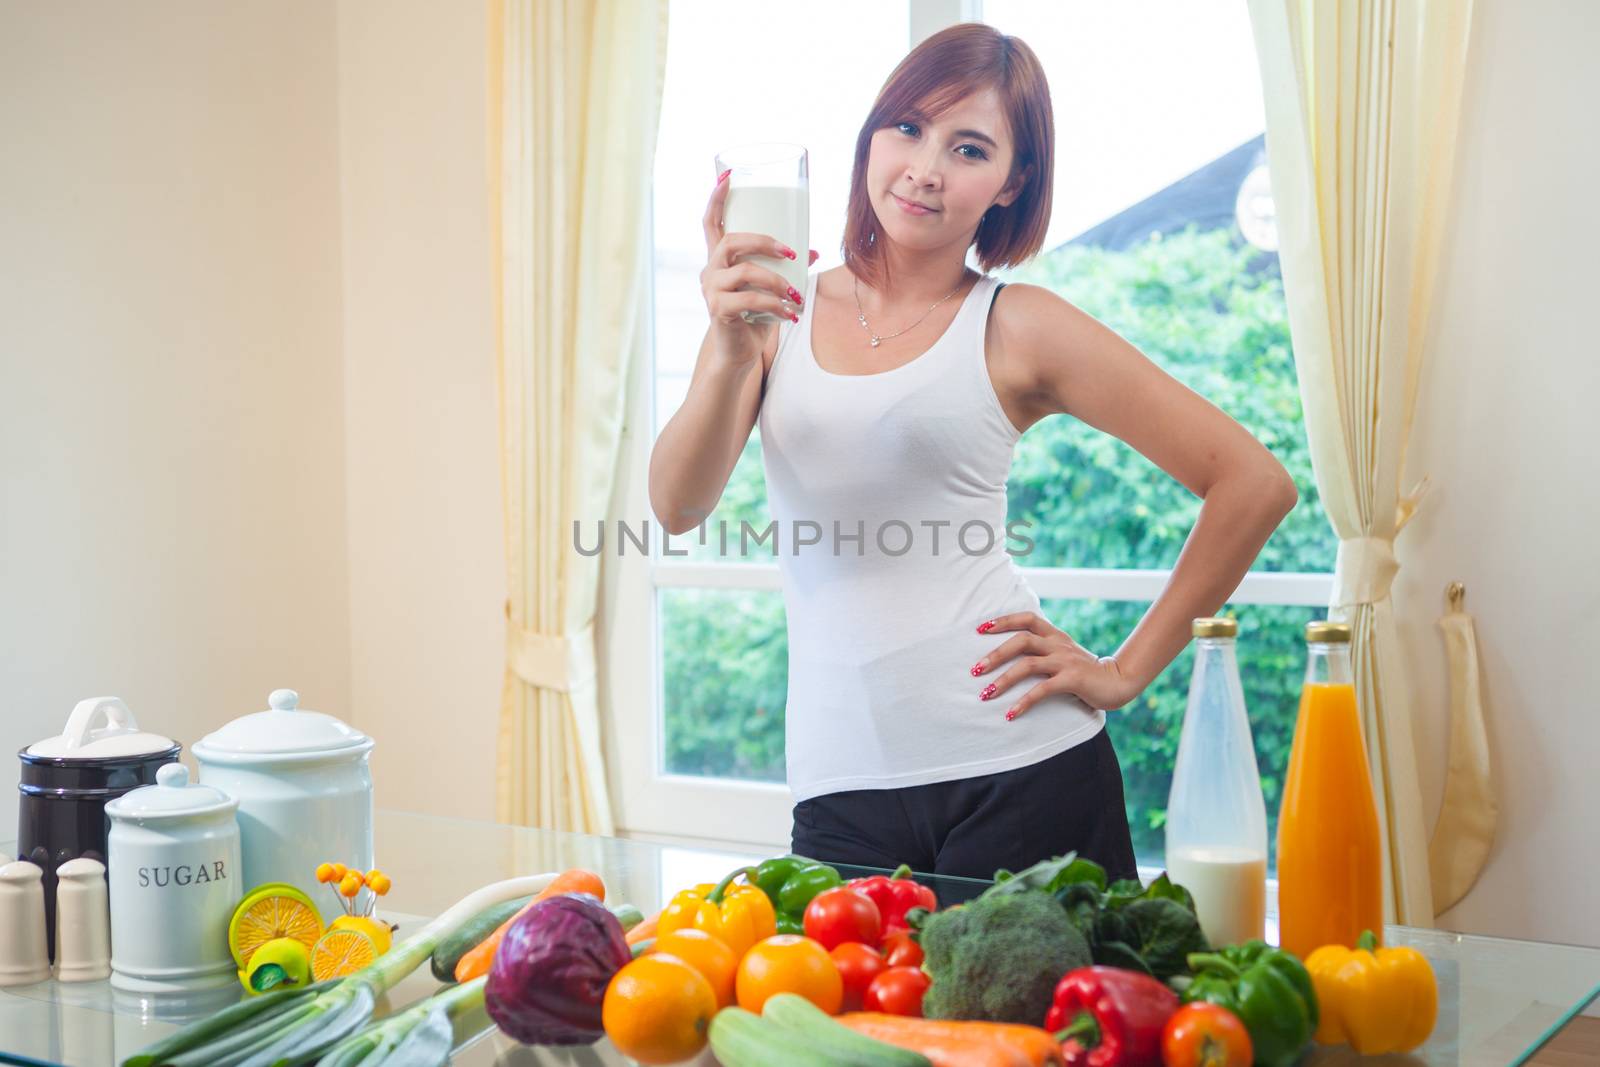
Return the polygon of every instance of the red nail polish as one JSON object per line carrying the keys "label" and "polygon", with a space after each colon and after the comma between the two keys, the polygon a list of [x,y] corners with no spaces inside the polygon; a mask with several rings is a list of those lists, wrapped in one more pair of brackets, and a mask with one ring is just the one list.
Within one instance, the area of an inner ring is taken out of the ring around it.
{"label": "red nail polish", "polygon": [[798,304],[803,304],[803,297],[792,285],[787,291],[790,300]]}
{"label": "red nail polish", "polygon": [[786,257],[792,260],[797,260],[797,255],[792,249],[784,248],[783,252]]}
{"label": "red nail polish", "polygon": [[790,317],[792,322],[798,323],[799,319],[798,315],[791,313]]}
{"label": "red nail polish", "polygon": [[997,689],[996,685],[991,683],[980,692],[980,700],[988,700],[994,695]]}
{"label": "red nail polish", "polygon": [[971,674],[976,677],[981,675],[984,670],[984,666],[981,662],[974,665],[971,669]]}
{"label": "red nail polish", "polygon": [[718,177],[717,182],[719,186],[731,173],[731,168],[723,171]]}
{"label": "red nail polish", "polygon": [[977,627],[977,632],[980,634],[985,634],[991,630],[995,624],[992,620],[983,623]]}
{"label": "red nail polish", "polygon": [[1018,713],[1016,708],[1012,708],[1007,712],[1006,717],[1007,721],[1014,720]]}

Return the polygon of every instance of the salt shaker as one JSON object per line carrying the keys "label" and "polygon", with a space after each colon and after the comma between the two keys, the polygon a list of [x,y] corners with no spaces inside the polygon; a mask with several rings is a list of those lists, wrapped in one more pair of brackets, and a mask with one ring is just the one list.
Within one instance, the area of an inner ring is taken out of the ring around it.
{"label": "salt shaker", "polygon": [[94,981],[108,977],[110,945],[108,899],[104,865],[92,858],[80,857],[58,867],[56,956],[57,980],[64,982]]}
{"label": "salt shaker", "polygon": [[28,985],[49,978],[49,961],[47,953],[42,868],[28,861],[15,861],[0,867],[0,986]]}

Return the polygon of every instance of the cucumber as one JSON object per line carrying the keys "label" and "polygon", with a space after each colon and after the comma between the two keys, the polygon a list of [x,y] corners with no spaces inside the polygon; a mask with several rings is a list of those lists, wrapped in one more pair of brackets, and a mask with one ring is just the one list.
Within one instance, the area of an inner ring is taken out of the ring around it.
{"label": "cucumber", "polygon": [[735,1006],[729,1006],[716,1013],[709,1027],[710,1047],[722,1067],[843,1067],[851,1062],[796,1045],[794,1032],[760,1016]]}
{"label": "cucumber", "polygon": [[921,1053],[882,1042],[854,1031],[839,1023],[809,1000],[797,993],[781,992],[770,996],[763,1007],[762,1017],[787,1029],[793,1038],[812,1050],[834,1058],[836,1062],[869,1067],[931,1067],[931,1061]]}
{"label": "cucumber", "polygon": [[532,900],[530,895],[492,906],[475,916],[457,931],[441,941],[432,954],[430,965],[434,977],[441,982],[454,983],[454,969],[460,958],[479,944]]}
{"label": "cucumber", "polygon": [[644,917],[640,909],[635,905],[628,903],[606,904],[606,906],[620,922],[625,933],[631,930],[642,922]]}

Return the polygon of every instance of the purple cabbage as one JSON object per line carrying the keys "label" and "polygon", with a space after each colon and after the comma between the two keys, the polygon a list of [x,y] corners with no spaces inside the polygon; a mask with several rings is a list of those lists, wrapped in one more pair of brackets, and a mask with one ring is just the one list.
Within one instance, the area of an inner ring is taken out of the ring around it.
{"label": "purple cabbage", "polygon": [[603,1037],[602,1010],[604,995],[612,977],[632,958],[620,921],[592,894],[558,894],[533,906],[514,921],[494,956],[484,992],[487,1012],[500,1029],[521,1043],[533,1045],[588,1045]]}

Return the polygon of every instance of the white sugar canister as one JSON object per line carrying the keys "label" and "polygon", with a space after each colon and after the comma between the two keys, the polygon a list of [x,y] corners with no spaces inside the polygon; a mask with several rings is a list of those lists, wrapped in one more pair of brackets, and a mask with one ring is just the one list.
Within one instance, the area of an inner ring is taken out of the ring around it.
{"label": "white sugar canister", "polygon": [[105,805],[111,824],[108,840],[112,986],[137,993],[185,993],[236,982],[236,968],[228,943],[228,924],[243,892],[236,800],[215,787],[190,783],[188,768],[175,762],[157,770],[157,784],[130,791]]}
{"label": "white sugar canister", "polygon": [[374,866],[372,781],[368,759],[374,740],[333,716],[298,708],[298,693],[283,688],[270,694],[268,710],[242,716],[210,733],[192,747],[202,782],[220,788],[238,800],[245,889],[267,882],[287,882],[316,900],[328,892],[315,878],[316,866],[327,861],[366,871]]}

